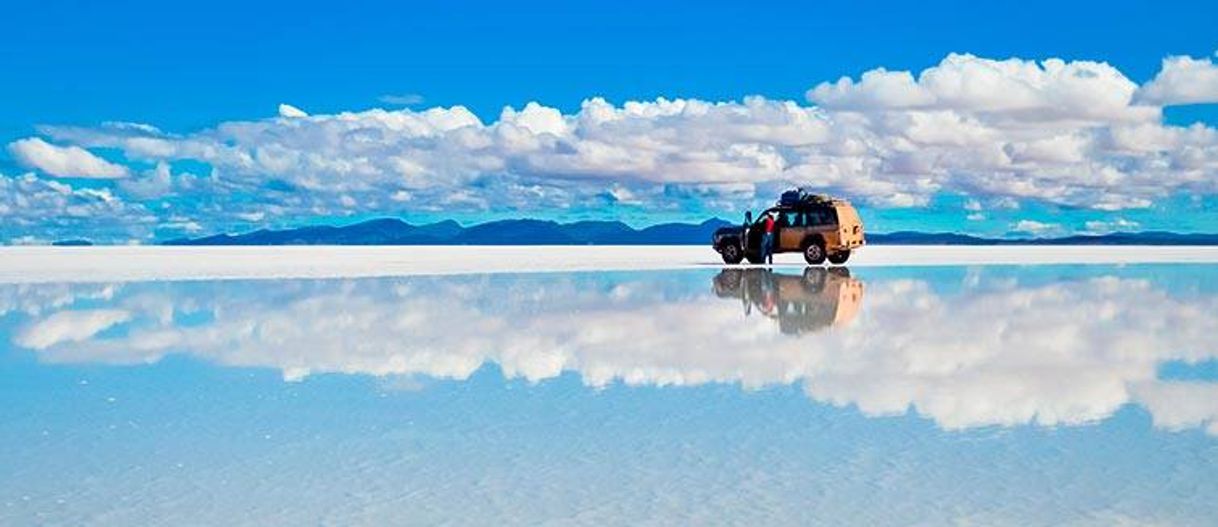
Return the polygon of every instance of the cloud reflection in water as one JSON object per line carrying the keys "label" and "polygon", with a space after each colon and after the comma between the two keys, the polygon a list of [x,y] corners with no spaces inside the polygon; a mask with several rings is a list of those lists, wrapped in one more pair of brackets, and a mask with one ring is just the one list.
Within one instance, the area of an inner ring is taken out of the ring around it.
{"label": "cloud reflection in water", "polygon": [[813,401],[856,407],[867,416],[902,415],[911,410],[948,430],[998,425],[1080,425],[1103,420],[1131,402],[1148,410],[1158,427],[1174,430],[1200,427],[1218,436],[1218,384],[1207,380],[1165,380],[1158,373],[1167,362],[1194,363],[1218,358],[1210,337],[1218,332],[1218,296],[1159,282],[1152,267],[1132,272],[1087,271],[1060,279],[1045,279],[1022,272],[893,273],[863,280],[842,269],[789,273],[760,270],[515,275],[383,279],[133,284],[106,286],[0,286],[0,305],[18,321],[12,341],[49,363],[145,364],[181,352],[223,366],[275,368],[293,382],[315,374],[415,375],[462,380],[492,362],[508,377],[540,381],[572,371],[593,388],[615,383],[666,387],[735,382],[747,389],[798,383]]}

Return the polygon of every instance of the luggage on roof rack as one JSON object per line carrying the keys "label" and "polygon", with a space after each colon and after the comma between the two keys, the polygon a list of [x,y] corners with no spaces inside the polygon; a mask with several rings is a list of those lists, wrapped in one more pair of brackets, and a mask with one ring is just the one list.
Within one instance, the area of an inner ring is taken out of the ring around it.
{"label": "luggage on roof rack", "polygon": [[782,205],[793,205],[798,204],[801,200],[801,191],[797,189],[794,189],[785,191],[780,195],[779,204]]}
{"label": "luggage on roof rack", "polygon": [[784,191],[779,197],[778,205],[791,206],[802,204],[809,204],[828,203],[831,199],[827,196],[811,192],[806,189],[800,187]]}

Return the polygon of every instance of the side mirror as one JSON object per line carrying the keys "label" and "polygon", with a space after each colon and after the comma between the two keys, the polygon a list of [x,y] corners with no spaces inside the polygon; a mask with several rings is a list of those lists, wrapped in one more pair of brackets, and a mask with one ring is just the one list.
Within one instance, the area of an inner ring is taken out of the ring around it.
{"label": "side mirror", "polygon": [[744,220],[746,225],[752,224],[753,220],[753,216],[751,211],[746,211],[745,214],[745,220]]}

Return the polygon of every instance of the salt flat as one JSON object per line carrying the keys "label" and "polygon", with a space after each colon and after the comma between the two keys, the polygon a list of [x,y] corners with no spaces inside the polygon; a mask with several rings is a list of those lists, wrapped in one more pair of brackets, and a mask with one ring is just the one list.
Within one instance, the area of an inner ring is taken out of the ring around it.
{"label": "salt flat", "polygon": [[[442,274],[672,269],[722,267],[720,257],[707,246],[287,246],[227,247],[109,246],[87,247],[0,247],[0,283],[75,282],[223,279],[367,277]],[[1218,247],[1172,246],[869,246],[856,253],[849,262],[850,267],[877,266],[1187,263],[1218,263]],[[799,254],[782,254],[774,258],[777,266],[804,266]]]}
{"label": "salt flat", "polygon": [[[722,268],[691,247],[685,270],[384,277],[354,279],[0,284],[0,525],[514,524],[903,524],[1059,525],[1209,525],[1218,512],[1218,346],[1218,265],[1023,265],[855,268],[849,276],[789,264],[777,270]],[[198,268],[216,251],[153,249],[149,269]],[[577,254],[621,265],[610,249],[554,249],[536,254]],[[235,263],[282,262],[282,249],[225,251],[253,256]],[[877,246],[866,258],[913,258]],[[351,262],[352,248],[329,256]],[[629,264],[660,265],[650,257]],[[450,248],[420,254],[453,255]]]}

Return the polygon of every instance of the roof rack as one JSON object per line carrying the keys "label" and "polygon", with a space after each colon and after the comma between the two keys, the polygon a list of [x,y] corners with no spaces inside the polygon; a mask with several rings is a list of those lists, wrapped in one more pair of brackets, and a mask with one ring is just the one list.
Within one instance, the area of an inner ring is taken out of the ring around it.
{"label": "roof rack", "polygon": [[812,192],[803,187],[795,187],[782,193],[776,205],[785,206],[804,205],[827,204],[833,200],[828,195],[815,193]]}

